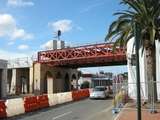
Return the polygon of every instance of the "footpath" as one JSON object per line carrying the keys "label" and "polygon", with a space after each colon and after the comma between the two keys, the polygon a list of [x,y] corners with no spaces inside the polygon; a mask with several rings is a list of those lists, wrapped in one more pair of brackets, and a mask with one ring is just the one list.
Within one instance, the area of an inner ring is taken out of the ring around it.
{"label": "footpath", "polygon": [[[127,103],[123,109],[122,107],[122,109],[115,119],[116,120],[136,120],[137,118],[137,116],[136,103],[130,102],[131,103]],[[145,106],[142,106],[142,120],[160,120],[160,109],[156,109],[157,113],[150,113],[149,108],[148,110],[147,105],[143,105]]]}

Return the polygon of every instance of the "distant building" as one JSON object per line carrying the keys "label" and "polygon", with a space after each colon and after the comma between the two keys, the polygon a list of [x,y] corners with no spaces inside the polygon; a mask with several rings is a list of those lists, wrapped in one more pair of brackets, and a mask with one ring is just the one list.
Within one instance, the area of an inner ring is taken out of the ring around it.
{"label": "distant building", "polygon": [[103,86],[111,86],[112,84],[113,76],[114,75],[110,73],[106,74],[101,72],[100,73],[94,74],[82,74],[82,75],[78,81],[79,85],[80,86],[83,82],[88,81],[90,83],[90,87]]}
{"label": "distant building", "polygon": [[61,49],[65,48],[65,42],[61,40],[51,40],[49,47],[48,45],[46,49],[48,50]]}
{"label": "distant building", "polygon": [[112,86],[113,74],[111,73],[104,73],[100,72],[100,73],[93,76],[92,79],[92,87],[101,86]]}

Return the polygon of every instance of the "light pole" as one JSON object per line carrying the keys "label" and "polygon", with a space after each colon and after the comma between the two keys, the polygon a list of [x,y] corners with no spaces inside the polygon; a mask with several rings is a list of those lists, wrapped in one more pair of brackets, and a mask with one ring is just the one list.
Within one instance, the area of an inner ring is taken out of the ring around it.
{"label": "light pole", "polygon": [[140,28],[136,22],[135,21],[134,28],[134,33],[136,45],[136,76],[137,80],[136,78],[137,88],[137,120],[141,120],[141,100],[140,85],[140,79],[139,64],[139,44],[141,37],[140,39],[141,33],[141,32]]}

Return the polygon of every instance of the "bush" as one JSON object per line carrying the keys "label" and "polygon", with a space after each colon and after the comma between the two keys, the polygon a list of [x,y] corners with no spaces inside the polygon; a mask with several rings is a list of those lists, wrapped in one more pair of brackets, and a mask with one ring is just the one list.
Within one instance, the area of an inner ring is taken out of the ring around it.
{"label": "bush", "polygon": [[88,81],[84,81],[81,85],[81,89],[84,89],[89,88],[90,83]]}

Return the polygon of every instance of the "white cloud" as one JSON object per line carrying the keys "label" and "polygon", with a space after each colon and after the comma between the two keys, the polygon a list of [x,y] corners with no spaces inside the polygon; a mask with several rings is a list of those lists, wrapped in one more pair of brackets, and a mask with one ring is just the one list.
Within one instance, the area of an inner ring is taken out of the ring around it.
{"label": "white cloud", "polygon": [[4,59],[9,60],[7,59],[21,58],[29,56],[27,55],[29,54],[20,53],[8,51],[2,50],[0,48],[0,59]]}
{"label": "white cloud", "polygon": [[7,4],[10,6],[21,7],[29,6],[33,6],[35,4],[30,0],[8,0]]}
{"label": "white cloud", "polygon": [[15,29],[11,37],[12,40],[16,39],[20,39],[19,38],[24,40],[33,39],[33,35],[31,34],[26,33],[24,30],[25,29]]}
{"label": "white cloud", "polygon": [[7,44],[9,45],[13,45],[15,43],[12,41]]}
{"label": "white cloud", "polygon": [[53,44],[53,40],[50,40],[39,47],[42,49],[43,49],[47,50],[52,48]]}
{"label": "white cloud", "polygon": [[25,50],[29,48],[29,46],[27,45],[19,45],[18,48],[20,50]]}
{"label": "white cloud", "polygon": [[72,23],[72,21],[67,19],[62,19],[64,20],[60,20],[53,22],[49,23],[49,27],[50,25],[53,29],[55,31],[61,30],[63,32],[67,32],[71,30],[73,26]]}
{"label": "white cloud", "polygon": [[12,15],[8,14],[0,14],[0,37],[8,37],[12,40],[20,39],[25,40],[29,39],[33,39],[33,34],[27,33],[24,29],[20,28],[18,28],[18,27],[15,20]]}

